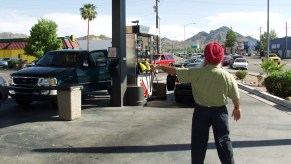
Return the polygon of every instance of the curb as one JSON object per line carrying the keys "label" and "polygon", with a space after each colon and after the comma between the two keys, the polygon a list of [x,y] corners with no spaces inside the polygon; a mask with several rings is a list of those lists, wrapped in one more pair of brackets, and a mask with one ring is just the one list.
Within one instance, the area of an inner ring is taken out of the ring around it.
{"label": "curb", "polygon": [[238,87],[241,89],[246,91],[250,93],[265,99],[277,104],[281,105],[289,109],[291,109],[291,103],[287,100],[280,98],[265,92],[261,92],[261,91],[240,83],[238,83]]}

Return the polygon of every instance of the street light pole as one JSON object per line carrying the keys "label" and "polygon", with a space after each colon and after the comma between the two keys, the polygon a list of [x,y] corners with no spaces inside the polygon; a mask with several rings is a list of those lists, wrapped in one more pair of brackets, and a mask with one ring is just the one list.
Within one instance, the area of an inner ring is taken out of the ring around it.
{"label": "street light pole", "polygon": [[[159,21],[158,8],[158,4],[159,0],[156,0],[155,13],[156,11],[156,30],[160,29],[159,28]],[[157,33],[156,42],[156,53],[159,54],[160,53],[159,50],[159,43],[160,45],[159,40],[159,36]]]}
{"label": "street light pole", "polygon": [[286,43],[285,54],[284,58],[288,57],[287,56],[288,46],[288,40],[287,33],[288,25],[286,21]]}
{"label": "street light pole", "polygon": [[269,60],[269,52],[270,44],[269,29],[269,0],[267,0],[267,60]]}
{"label": "street light pole", "polygon": [[185,37],[185,27],[192,24],[197,24],[195,23],[190,23],[185,25],[184,26],[184,54],[186,54],[185,50],[186,50]]}

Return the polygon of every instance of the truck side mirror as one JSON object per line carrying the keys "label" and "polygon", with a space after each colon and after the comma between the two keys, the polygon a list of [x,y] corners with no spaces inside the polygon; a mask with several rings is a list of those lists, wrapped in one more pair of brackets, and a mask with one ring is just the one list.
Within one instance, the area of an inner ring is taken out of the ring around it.
{"label": "truck side mirror", "polygon": [[109,72],[112,78],[113,77],[117,77],[118,76],[118,72],[117,67],[119,64],[119,58],[110,58],[109,64],[108,67]]}
{"label": "truck side mirror", "polygon": [[88,59],[84,60],[82,66],[84,67],[88,67],[88,60],[86,60]]}

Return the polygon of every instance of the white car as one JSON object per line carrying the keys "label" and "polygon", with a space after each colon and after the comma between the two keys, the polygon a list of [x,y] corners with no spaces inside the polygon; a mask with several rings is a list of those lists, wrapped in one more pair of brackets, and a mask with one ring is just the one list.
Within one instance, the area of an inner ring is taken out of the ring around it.
{"label": "white car", "polygon": [[246,69],[247,71],[248,67],[248,61],[244,58],[236,58],[233,63],[232,68],[237,69]]}

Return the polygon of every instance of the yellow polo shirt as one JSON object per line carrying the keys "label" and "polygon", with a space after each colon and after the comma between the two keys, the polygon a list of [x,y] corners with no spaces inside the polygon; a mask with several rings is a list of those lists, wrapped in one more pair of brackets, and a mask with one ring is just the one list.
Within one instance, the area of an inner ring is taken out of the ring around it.
{"label": "yellow polo shirt", "polygon": [[227,104],[227,96],[231,99],[237,99],[240,97],[237,83],[234,77],[230,73],[223,69],[218,65],[209,65],[209,64],[199,68],[191,68],[189,69],[177,68],[176,71],[177,76],[180,82],[191,83],[193,96],[197,104],[204,106],[211,106],[213,107],[218,106],[222,106]]}

